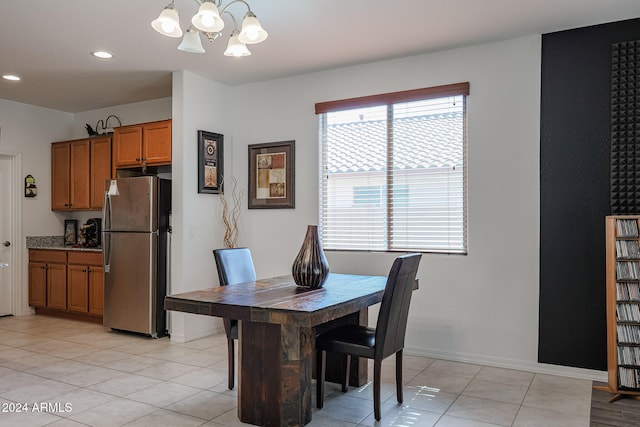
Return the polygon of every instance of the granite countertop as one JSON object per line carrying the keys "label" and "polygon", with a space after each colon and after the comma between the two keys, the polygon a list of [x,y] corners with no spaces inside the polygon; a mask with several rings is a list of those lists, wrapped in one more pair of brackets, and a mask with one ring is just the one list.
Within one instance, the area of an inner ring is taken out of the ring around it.
{"label": "granite countertop", "polygon": [[27,249],[35,249],[58,250],[76,251],[97,252],[101,252],[101,247],[95,247],[93,248],[77,246],[65,246],[63,236],[26,236],[26,243]]}

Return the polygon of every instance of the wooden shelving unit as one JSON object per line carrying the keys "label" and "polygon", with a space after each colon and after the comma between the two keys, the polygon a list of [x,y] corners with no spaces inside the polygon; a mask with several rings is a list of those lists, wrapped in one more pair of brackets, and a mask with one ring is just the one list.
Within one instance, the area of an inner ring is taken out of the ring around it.
{"label": "wooden shelving unit", "polygon": [[614,394],[610,402],[626,397],[640,399],[640,225],[640,216],[606,216],[606,297],[607,321],[608,391]]}

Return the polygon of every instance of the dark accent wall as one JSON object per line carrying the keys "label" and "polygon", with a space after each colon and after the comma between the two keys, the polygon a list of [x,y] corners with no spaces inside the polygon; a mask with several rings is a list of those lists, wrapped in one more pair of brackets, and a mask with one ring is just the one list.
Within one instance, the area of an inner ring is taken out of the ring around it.
{"label": "dark accent wall", "polygon": [[605,246],[604,217],[610,214],[611,154],[611,54],[613,43],[640,39],[640,19],[636,19],[542,35],[540,188],[541,187],[539,341],[538,361],[542,363],[606,370],[605,267]]}

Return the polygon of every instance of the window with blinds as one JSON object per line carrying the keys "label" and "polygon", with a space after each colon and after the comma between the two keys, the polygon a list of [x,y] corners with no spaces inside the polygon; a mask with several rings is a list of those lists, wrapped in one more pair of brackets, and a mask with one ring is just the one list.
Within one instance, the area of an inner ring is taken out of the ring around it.
{"label": "window with blinds", "polygon": [[466,199],[466,98],[469,92],[468,82],[450,85],[316,104],[321,146],[321,188],[320,201],[321,235],[324,248],[330,250],[395,251],[412,251],[467,254]]}

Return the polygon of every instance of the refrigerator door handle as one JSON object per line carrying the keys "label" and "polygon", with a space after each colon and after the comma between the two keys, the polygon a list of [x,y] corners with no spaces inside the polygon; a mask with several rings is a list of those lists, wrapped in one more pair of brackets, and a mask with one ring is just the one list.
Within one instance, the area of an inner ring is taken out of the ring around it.
{"label": "refrigerator door handle", "polygon": [[109,231],[103,231],[103,252],[102,250],[103,259],[104,273],[110,273],[111,255],[111,246],[110,242],[111,238],[111,200],[109,192],[105,191],[103,206],[103,216],[105,223],[104,229]]}
{"label": "refrigerator door handle", "polygon": [[111,216],[112,212],[111,201],[109,191],[105,191],[103,205],[103,223],[104,221],[103,229],[106,230],[111,231]]}
{"label": "refrigerator door handle", "polygon": [[102,249],[103,261],[104,273],[110,273],[111,255],[111,232],[103,232],[103,251]]}

